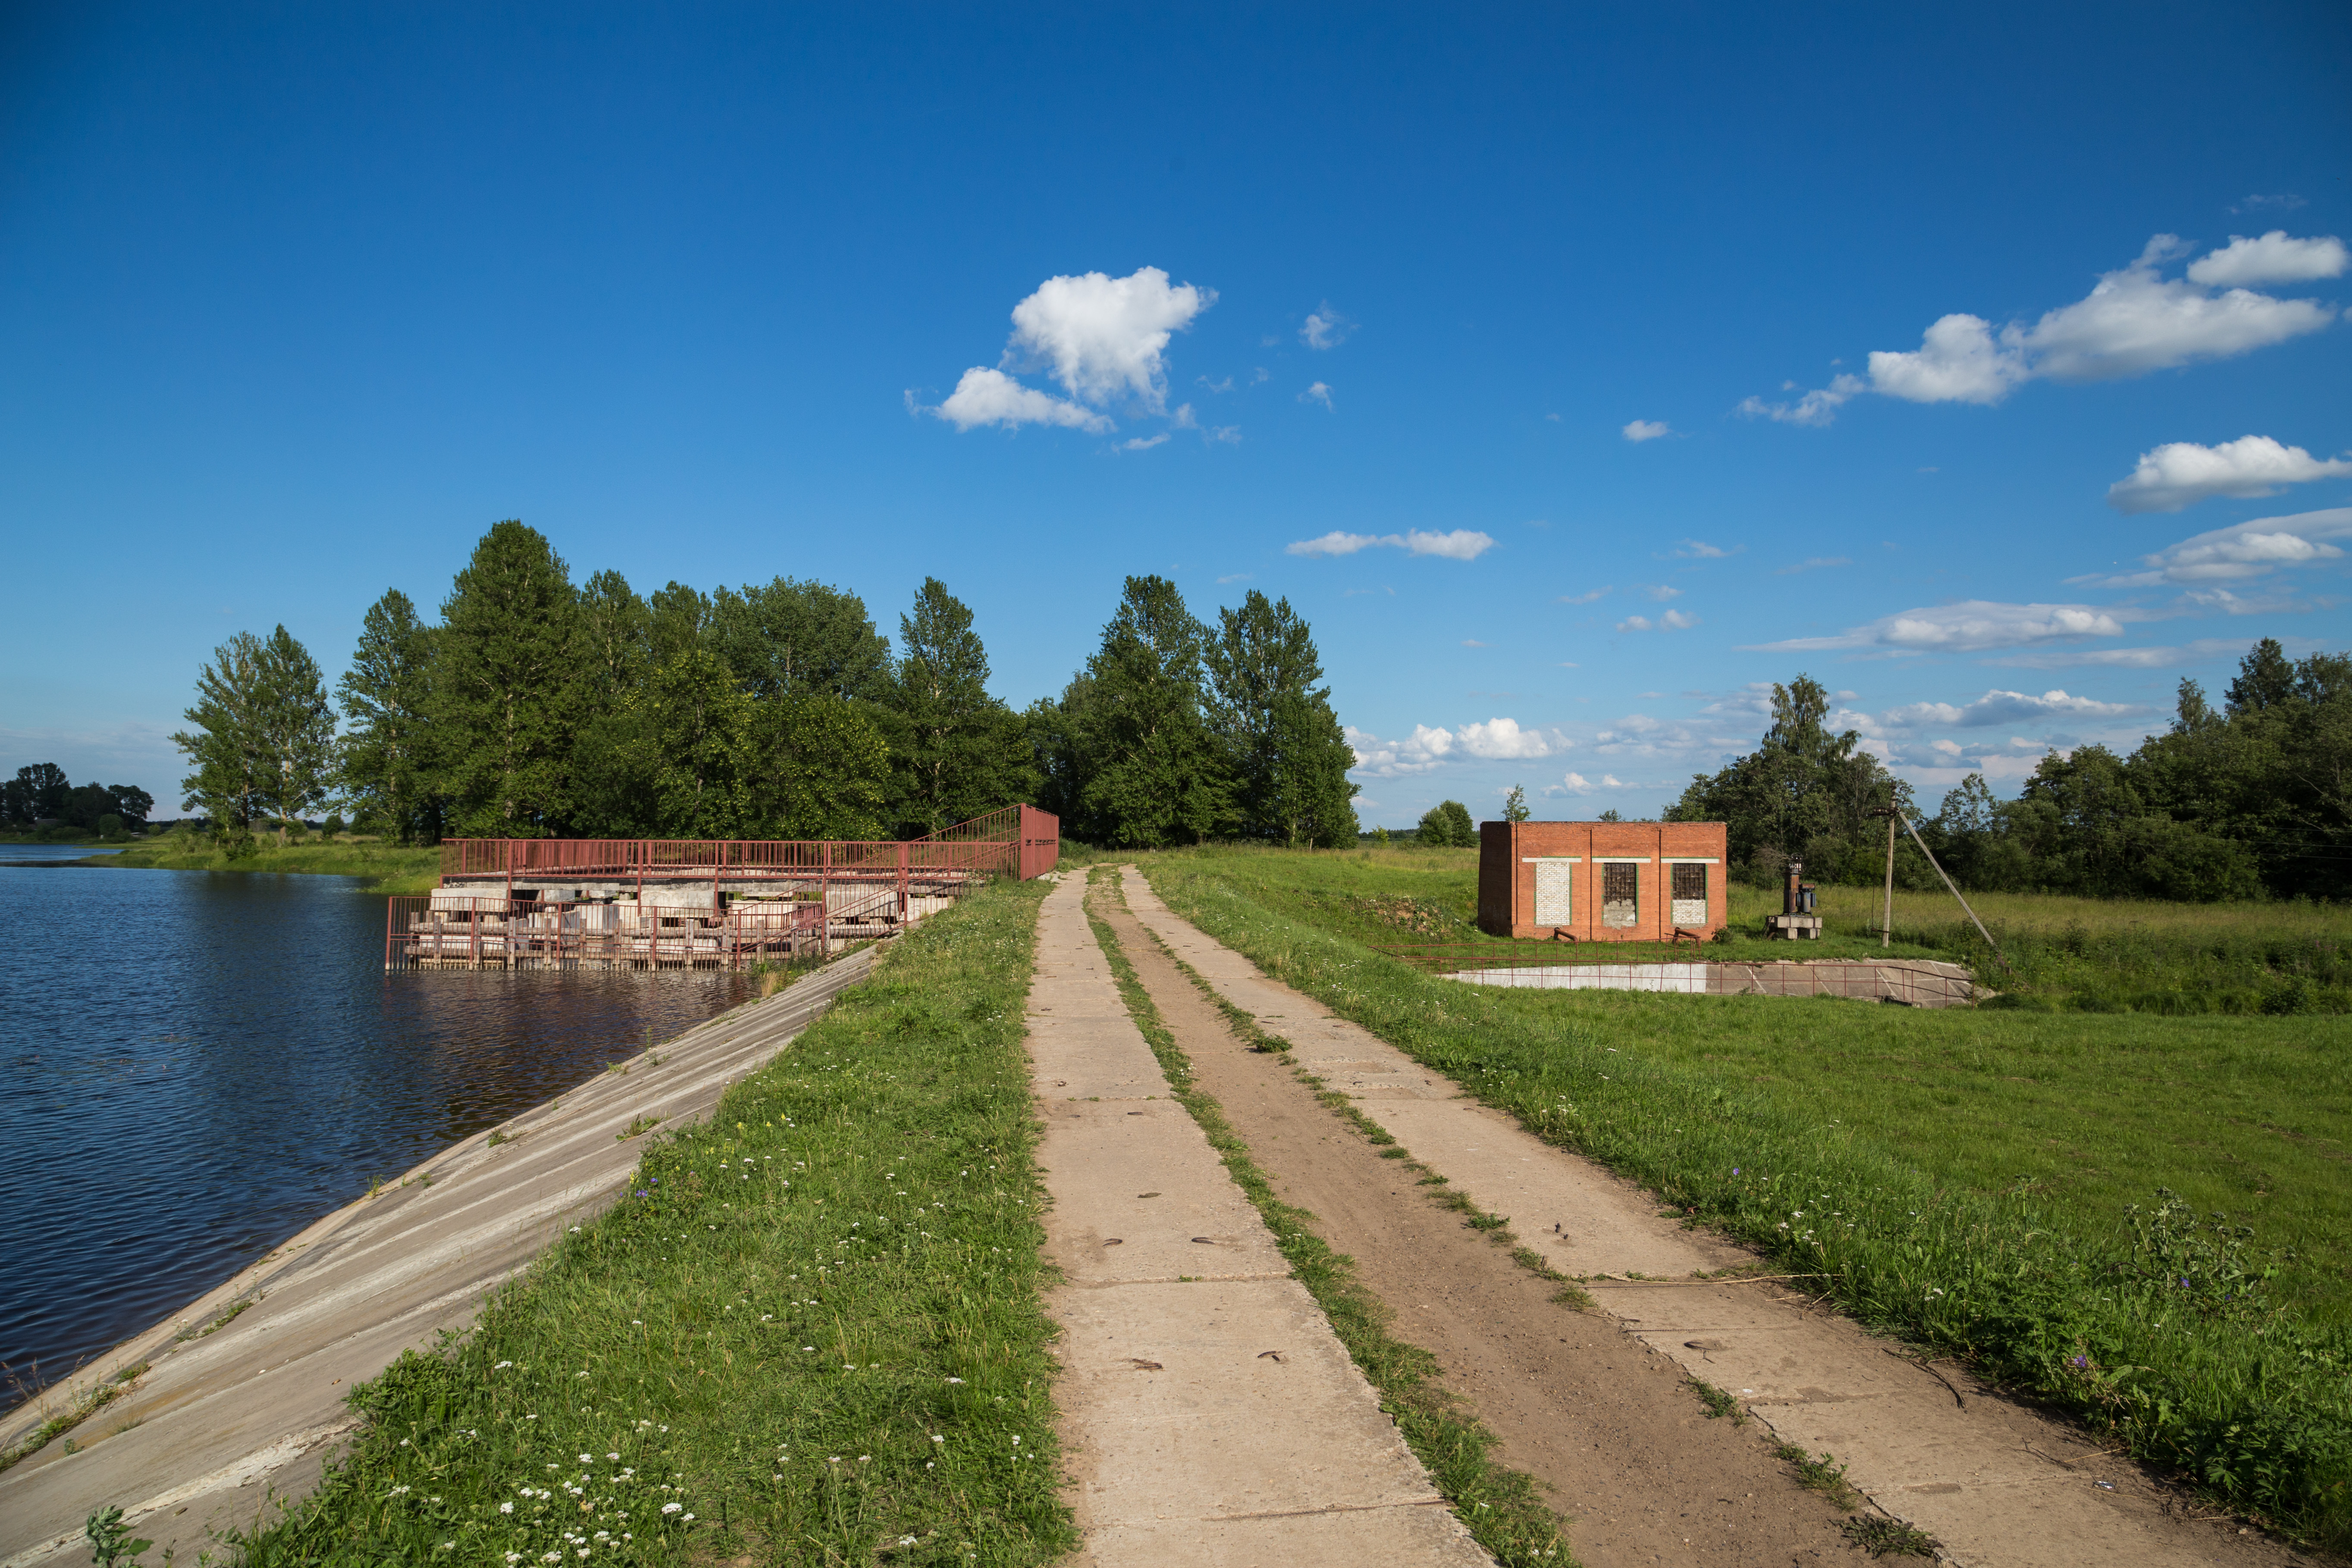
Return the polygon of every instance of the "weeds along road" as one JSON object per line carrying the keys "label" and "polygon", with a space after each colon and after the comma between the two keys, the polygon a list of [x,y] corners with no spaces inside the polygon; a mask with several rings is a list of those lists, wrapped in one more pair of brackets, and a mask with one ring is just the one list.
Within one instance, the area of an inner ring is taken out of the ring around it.
{"label": "weeds along road", "polygon": [[[2231,1523],[2189,1521],[2184,1500],[2065,1427],[1979,1388],[1957,1370],[1929,1371],[1776,1283],[1696,1279],[1758,1266],[1752,1255],[1685,1228],[1650,1196],[1459,1094],[1457,1087],[1288,988],[1173,915],[1131,868],[1101,908],[1195,1074],[1285,1200],[1302,1207],[1391,1314],[1397,1335],[1436,1352],[1444,1382],[1500,1439],[1497,1458],[1545,1484],[1580,1558],[1593,1568],[1664,1561],[1732,1564],[1832,1560],[1917,1529],[1956,1562],[1984,1565],[2274,1563],[2297,1556]],[[1584,1279],[1595,1304],[1581,1310],[1528,1266]],[[1254,1049],[1227,1025],[1227,1006],[1243,1027],[1290,1048]]]}

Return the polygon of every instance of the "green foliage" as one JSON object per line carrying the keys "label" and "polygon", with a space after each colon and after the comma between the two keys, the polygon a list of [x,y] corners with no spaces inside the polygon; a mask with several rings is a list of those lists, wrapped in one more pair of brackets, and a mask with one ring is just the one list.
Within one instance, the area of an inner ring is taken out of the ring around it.
{"label": "green foliage", "polygon": [[1502,817],[1505,822],[1516,824],[1528,821],[1531,814],[1527,803],[1523,785],[1514,784],[1506,798]]}
{"label": "green foliage", "polygon": [[181,782],[184,806],[197,810],[212,821],[215,837],[226,845],[249,835],[263,764],[259,751],[259,707],[261,700],[261,639],[241,631],[215,649],[213,660],[199,667],[197,702],[184,714],[192,727],[171,737],[193,769]]}
{"label": "green foliage", "polygon": [[1978,774],[1947,795],[1938,816],[1920,827],[1930,847],[1965,887],[1992,890],[2040,889],[2098,897],[2221,901],[2263,895],[2340,899],[2352,895],[2352,657],[2325,653],[2290,661],[2274,639],[2262,639],[2243,658],[2222,710],[2216,711],[2194,679],[2180,682],[2173,724],[2125,757],[2095,744],[2045,755],[2013,803],[1997,802]]}
{"label": "green foliage", "polygon": [[1331,704],[1311,630],[1285,600],[1269,602],[1262,592],[1251,590],[1240,609],[1220,609],[1221,628],[1202,649],[1212,683],[1209,705],[1210,724],[1224,748],[1232,775],[1234,808],[1240,836],[1294,847],[1337,847],[1354,843],[1359,829],[1351,802],[1359,788],[1345,776],[1356,761]]}
{"label": "green foliage", "polygon": [[257,767],[252,794],[256,805],[277,817],[281,842],[299,827],[299,819],[325,800],[334,777],[335,748],[334,721],[322,673],[308,651],[279,625],[260,648],[257,668],[257,700],[255,708]]}
{"label": "green foliage", "polygon": [[565,565],[542,535],[515,520],[496,523],[479,542],[445,604],[434,677],[431,725],[437,784],[451,830],[469,837],[534,837],[555,833],[569,803],[571,751],[583,714],[581,606]]}
{"label": "green foliage", "polygon": [[1465,848],[1477,847],[1479,834],[1465,805],[1447,799],[1431,809],[1421,818],[1416,830],[1416,842],[1423,847]]}
{"label": "green foliage", "polygon": [[910,613],[900,618],[900,653],[888,694],[893,732],[894,799],[900,834],[911,837],[933,833],[1009,803],[1031,799],[1039,783],[1024,723],[985,689],[991,668],[971,611],[935,577],[926,577]]}
{"label": "green foliage", "polygon": [[593,1556],[662,1567],[737,1561],[809,1565],[904,1562],[1004,1568],[1053,1562],[1079,1544],[1060,1498],[1042,1229],[1023,1019],[1040,883],[988,889],[921,923],[775,1059],[728,1090],[707,1124],[649,1136],[627,1194],[491,1297],[467,1334],[403,1358],[352,1395],[366,1422],[308,1500],[236,1545],[248,1568],[542,1559],[610,1533]]}
{"label": "green foliage", "polygon": [[346,728],[341,742],[341,787],[358,824],[405,845],[437,838],[437,804],[428,784],[425,726],[431,698],[433,637],[404,594],[393,588],[368,609],[355,653],[337,689]]}
{"label": "green foliage", "polygon": [[1826,726],[1832,703],[1826,687],[1801,674],[1793,682],[1772,687],[1772,721],[1758,748],[1714,775],[1698,775],[1664,816],[1669,821],[1724,821],[1727,826],[1728,861],[1760,881],[1779,877],[1789,859],[1802,860],[1810,876],[1822,880],[1867,880],[1874,866],[1884,874],[1884,827],[1868,813],[1894,803],[1909,806],[1909,785],[1889,774],[1874,757],[1860,750],[1857,731],[1832,732]]}
{"label": "green foliage", "polygon": [[739,593],[721,588],[711,596],[709,623],[711,645],[752,697],[766,699],[810,691],[850,700],[883,702],[891,682],[888,641],[877,632],[859,595],[811,581],[795,581],[779,576],[764,586],[745,585]]}
{"label": "green foliage", "polygon": [[1203,680],[1204,627],[1190,614],[1174,584],[1158,576],[1127,577],[1121,601],[1087,668],[1085,691],[1065,695],[1062,764],[1071,791],[1076,837],[1118,847],[1146,847],[1200,841],[1223,829],[1231,819],[1233,782],[1228,760],[1208,723]]}
{"label": "green foliage", "polygon": [[131,1539],[129,1528],[123,1524],[123,1510],[119,1506],[111,1506],[90,1514],[86,1521],[85,1537],[91,1546],[93,1564],[98,1568],[115,1568],[115,1564],[131,1563],[154,1544],[151,1539]]}

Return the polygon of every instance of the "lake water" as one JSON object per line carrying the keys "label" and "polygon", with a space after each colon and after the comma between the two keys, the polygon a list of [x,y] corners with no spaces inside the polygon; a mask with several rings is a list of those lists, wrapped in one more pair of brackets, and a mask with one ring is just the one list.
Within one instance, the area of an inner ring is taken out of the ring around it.
{"label": "lake water", "polygon": [[680,1032],[750,994],[747,978],[728,973],[383,973],[384,900],[349,878],[100,868],[60,865],[89,848],[1,846],[0,894],[0,1406],[172,1313],[326,1213],[439,1149],[587,1079],[609,1062]]}

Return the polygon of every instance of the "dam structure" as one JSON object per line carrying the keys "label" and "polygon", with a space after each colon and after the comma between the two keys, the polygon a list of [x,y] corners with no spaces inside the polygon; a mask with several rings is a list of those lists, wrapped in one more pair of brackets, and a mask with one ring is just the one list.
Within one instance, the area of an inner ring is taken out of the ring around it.
{"label": "dam structure", "polygon": [[724,969],[831,957],[841,946],[886,938],[997,877],[1026,880],[1053,869],[1059,859],[1059,823],[1054,814],[1019,804],[913,840],[448,839],[442,842],[440,884],[429,893],[389,899],[383,963],[387,971],[432,968]]}

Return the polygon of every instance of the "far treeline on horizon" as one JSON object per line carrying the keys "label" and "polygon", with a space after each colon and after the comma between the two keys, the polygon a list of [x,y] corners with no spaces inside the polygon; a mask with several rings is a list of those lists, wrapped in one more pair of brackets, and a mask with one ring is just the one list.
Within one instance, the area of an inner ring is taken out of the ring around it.
{"label": "far treeline on horizon", "polygon": [[[1357,761],[1332,705],[1310,626],[1287,604],[1254,590],[1206,625],[1161,576],[1129,576],[1096,652],[1061,694],[1018,712],[988,692],[989,660],[969,608],[928,577],[890,644],[856,595],[808,580],[700,591],[675,582],[647,596],[609,570],[577,584],[546,537],[510,520],[483,536],[432,623],[397,589],[369,608],[351,666],[331,696],[318,661],[284,629],[236,635],[201,669],[178,745],[189,762],[184,805],[232,857],[325,809],[332,825],[415,846],[446,837],[915,838],[1021,800],[1058,814],[1066,837],[1104,847],[1146,849],[1225,840],[1331,849],[1391,835],[1360,830],[1347,773]],[[2126,756],[2095,743],[2047,753],[2011,802],[1971,773],[1930,817],[1853,731],[1831,731],[1832,693],[1806,674],[1772,687],[1771,721],[1754,751],[1694,780],[1662,818],[1726,822],[1733,876],[1766,885],[1796,858],[1816,880],[1870,884],[1885,874],[1885,808],[1899,809],[1964,889],[2194,900],[2352,897],[2352,656],[2319,653],[2294,661],[2268,637],[2251,647],[2218,708],[2193,679],[2180,681],[2174,721]],[[154,802],[135,786],[81,784],[45,763],[0,784],[0,818],[16,833],[42,826],[114,838],[145,826]],[[1474,847],[1479,832],[1466,806],[1448,799],[1396,837],[1428,847]],[[1906,837],[1897,849],[1897,880],[1925,889],[1937,878]],[[1513,790],[1504,816],[1526,820],[1524,792]]]}

